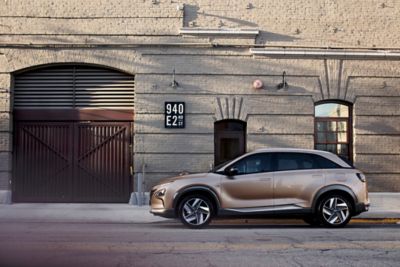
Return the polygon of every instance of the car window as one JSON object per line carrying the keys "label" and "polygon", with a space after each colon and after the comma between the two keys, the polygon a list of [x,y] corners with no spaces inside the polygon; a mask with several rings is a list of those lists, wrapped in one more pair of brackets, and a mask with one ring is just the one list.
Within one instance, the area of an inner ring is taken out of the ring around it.
{"label": "car window", "polygon": [[318,164],[312,156],[312,155],[304,153],[277,153],[277,170],[280,171],[290,170],[307,169],[316,169],[319,167]]}
{"label": "car window", "polygon": [[314,159],[317,161],[319,168],[324,169],[341,168],[341,166],[340,166],[334,162],[328,159],[318,155],[313,155]]}
{"label": "car window", "polygon": [[225,166],[226,166],[234,160],[235,159],[231,159],[231,160],[226,161],[220,164],[219,164],[211,169],[209,172],[219,173],[217,171]]}
{"label": "car window", "polygon": [[238,175],[249,174],[254,173],[267,172],[272,171],[271,156],[271,154],[266,153],[262,153],[258,154],[254,154],[244,158],[230,166],[238,170]]}

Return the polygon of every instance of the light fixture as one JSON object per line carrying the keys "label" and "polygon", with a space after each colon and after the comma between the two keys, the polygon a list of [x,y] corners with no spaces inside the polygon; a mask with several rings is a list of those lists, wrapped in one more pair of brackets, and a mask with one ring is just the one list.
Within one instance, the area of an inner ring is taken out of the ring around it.
{"label": "light fixture", "polygon": [[262,89],[263,87],[263,82],[261,80],[257,79],[253,81],[253,85],[252,83],[254,89]]}
{"label": "light fixture", "polygon": [[282,82],[277,85],[277,89],[287,89],[288,87],[288,83],[286,81],[286,71],[283,71],[282,76]]}
{"label": "light fixture", "polygon": [[179,83],[175,80],[175,68],[173,69],[172,78],[172,82],[170,83],[170,87],[172,87],[173,89],[177,89],[175,88],[179,87]]}

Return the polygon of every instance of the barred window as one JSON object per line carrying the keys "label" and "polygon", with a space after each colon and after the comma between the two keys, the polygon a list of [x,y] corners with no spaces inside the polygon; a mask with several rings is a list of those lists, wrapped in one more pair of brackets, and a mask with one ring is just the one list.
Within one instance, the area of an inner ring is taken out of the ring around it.
{"label": "barred window", "polygon": [[318,102],[315,107],[315,149],[327,151],[334,153],[352,162],[352,129],[351,118],[352,108],[350,104],[343,102]]}

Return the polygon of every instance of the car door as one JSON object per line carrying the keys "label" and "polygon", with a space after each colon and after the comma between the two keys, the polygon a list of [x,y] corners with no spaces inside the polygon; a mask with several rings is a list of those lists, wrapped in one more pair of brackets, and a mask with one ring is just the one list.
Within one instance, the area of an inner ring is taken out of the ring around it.
{"label": "car door", "polygon": [[318,189],[322,188],[325,182],[323,170],[319,169],[318,164],[315,159],[311,154],[303,153],[275,153],[274,164],[275,166],[273,192],[274,190],[274,205],[276,211],[282,210],[306,208],[309,207],[315,193]]}
{"label": "car door", "polygon": [[228,166],[228,168],[234,168],[238,173],[232,177],[224,176],[221,180],[222,206],[227,209],[242,209],[245,213],[246,209],[265,207],[273,207],[273,177],[271,155],[270,153],[259,153],[250,155]]}

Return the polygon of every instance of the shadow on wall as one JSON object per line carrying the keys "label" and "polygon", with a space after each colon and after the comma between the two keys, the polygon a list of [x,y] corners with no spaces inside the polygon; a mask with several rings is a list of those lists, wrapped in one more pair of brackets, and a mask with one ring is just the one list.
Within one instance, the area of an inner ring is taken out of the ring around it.
{"label": "shadow on wall", "polygon": [[[380,178],[374,174],[366,174],[368,182],[368,188],[369,192],[399,192],[400,190],[400,178],[399,176],[396,182],[391,179],[388,181],[385,179]],[[383,177],[386,178],[388,177]]]}
{"label": "shadow on wall", "polygon": [[260,31],[259,36],[258,34],[256,43],[261,44],[261,43],[272,42],[293,42],[297,40],[302,39],[300,38],[294,37],[292,36],[275,33],[266,31]]}
{"label": "shadow on wall", "polygon": [[258,24],[248,21],[230,17],[211,14],[203,12],[199,12],[199,7],[195,5],[185,5],[184,20],[184,25],[185,27],[192,26],[199,17],[200,16],[209,17],[219,21],[224,21],[228,23],[233,25],[229,25],[229,27],[254,27],[252,28],[258,27]]}
{"label": "shadow on wall", "polygon": [[385,135],[387,134],[398,133],[398,129],[390,125],[380,122],[367,122],[361,123],[356,120],[356,124],[354,128],[355,132],[361,130],[364,132],[370,132],[372,133]]}
{"label": "shadow on wall", "polygon": [[[211,18],[215,20],[214,24],[212,28],[216,27],[239,28],[258,28],[259,26],[258,24],[247,20],[239,19],[231,17],[212,14],[207,13],[203,11],[198,11],[201,9],[195,5],[185,5],[184,20],[184,27],[194,27],[198,26],[202,27],[202,25],[197,25],[196,22],[200,16],[205,17]],[[272,32],[264,31],[260,31],[256,43],[277,42],[292,42],[301,39],[296,37],[281,34]]]}

